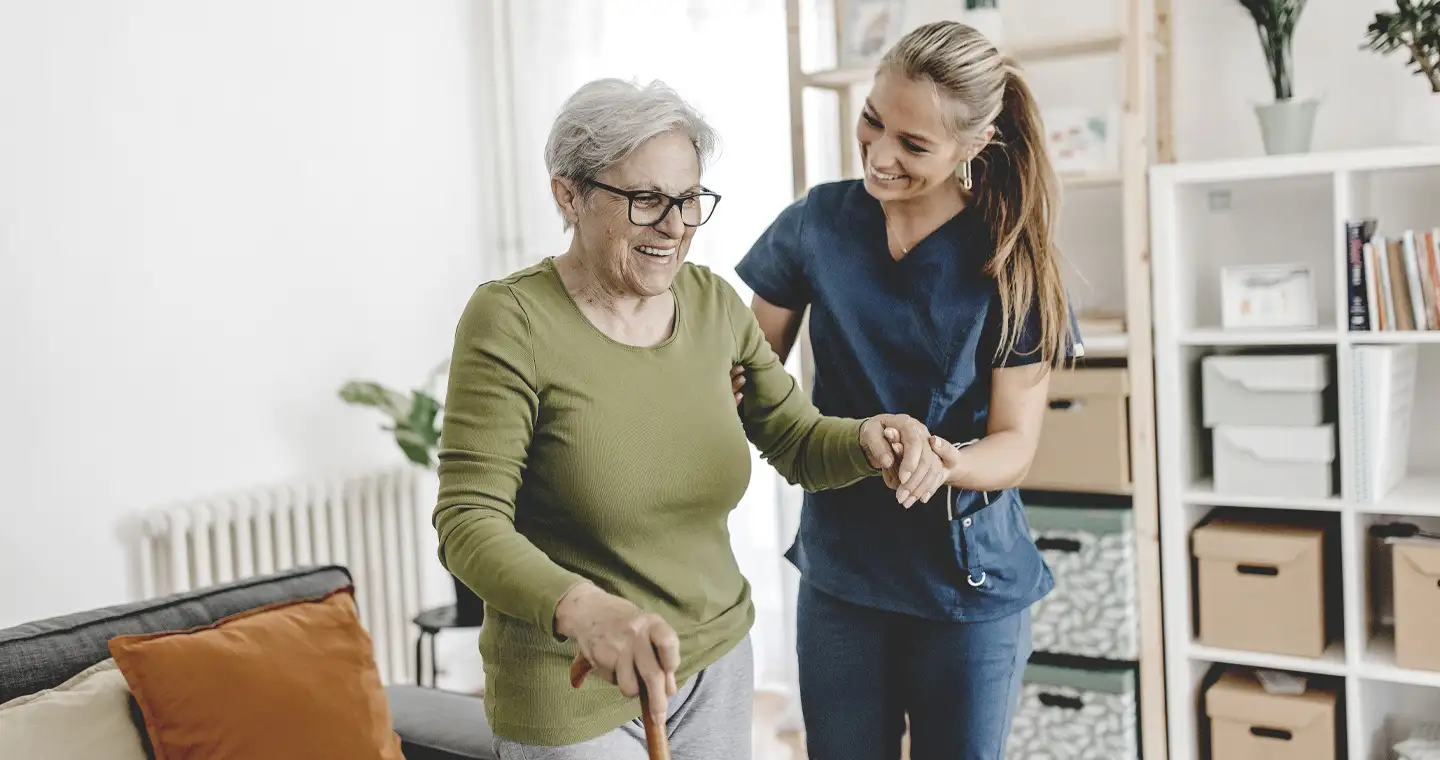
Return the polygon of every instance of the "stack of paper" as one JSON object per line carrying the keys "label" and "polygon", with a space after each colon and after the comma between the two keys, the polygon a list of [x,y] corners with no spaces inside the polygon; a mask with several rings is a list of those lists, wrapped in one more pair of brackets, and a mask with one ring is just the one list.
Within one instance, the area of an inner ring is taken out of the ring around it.
{"label": "stack of paper", "polygon": [[1413,345],[1355,346],[1353,363],[1355,454],[1350,460],[1357,501],[1373,503],[1381,500],[1407,475],[1411,421],[1416,389],[1417,348]]}
{"label": "stack of paper", "polygon": [[1440,760],[1440,723],[1429,722],[1420,724],[1407,739],[1395,745],[1394,749],[1400,760]]}

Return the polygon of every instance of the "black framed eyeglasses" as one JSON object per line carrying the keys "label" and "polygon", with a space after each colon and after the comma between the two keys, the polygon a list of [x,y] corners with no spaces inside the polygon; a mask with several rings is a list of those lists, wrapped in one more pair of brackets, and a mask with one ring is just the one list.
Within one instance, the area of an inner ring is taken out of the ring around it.
{"label": "black framed eyeglasses", "polygon": [[659,224],[672,209],[679,207],[682,223],[688,227],[697,227],[706,224],[722,196],[708,190],[681,196],[673,196],[653,190],[625,190],[587,179],[588,184],[615,194],[627,199],[629,220],[634,225],[647,227]]}

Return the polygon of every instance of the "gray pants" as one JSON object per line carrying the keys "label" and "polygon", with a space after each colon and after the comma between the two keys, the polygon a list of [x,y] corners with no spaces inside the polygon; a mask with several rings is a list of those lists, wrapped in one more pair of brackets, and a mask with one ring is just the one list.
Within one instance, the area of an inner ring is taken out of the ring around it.
{"label": "gray pants", "polygon": [[[753,652],[748,636],[730,652],[692,678],[670,699],[666,724],[672,760],[750,760],[754,687]],[[577,744],[556,747],[522,744],[501,738],[495,739],[495,749],[501,760],[647,760],[643,722],[638,718],[598,738]]]}

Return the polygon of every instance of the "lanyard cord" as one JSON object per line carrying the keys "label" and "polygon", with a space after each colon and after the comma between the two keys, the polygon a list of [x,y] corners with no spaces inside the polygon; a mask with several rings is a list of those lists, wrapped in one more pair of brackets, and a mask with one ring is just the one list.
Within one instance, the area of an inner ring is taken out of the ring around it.
{"label": "lanyard cord", "polygon": [[[946,497],[947,519],[951,521],[955,520],[954,507],[953,489],[948,483],[946,486]],[[957,451],[971,445],[979,442],[980,438],[976,438],[963,443],[953,443],[951,444]],[[982,493],[986,505],[989,505],[988,491]]]}

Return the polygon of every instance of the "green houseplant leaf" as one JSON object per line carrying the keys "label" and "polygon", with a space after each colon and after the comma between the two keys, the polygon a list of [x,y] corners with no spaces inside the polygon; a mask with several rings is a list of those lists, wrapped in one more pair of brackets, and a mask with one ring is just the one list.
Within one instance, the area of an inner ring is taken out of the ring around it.
{"label": "green houseplant leaf", "polygon": [[351,381],[342,386],[339,393],[341,399],[351,404],[376,408],[398,421],[405,418],[408,413],[409,402],[404,395],[371,381]]}
{"label": "green houseplant leaf", "polygon": [[1407,67],[1425,80],[1433,93],[1440,93],[1440,0],[1396,0],[1396,10],[1387,12],[1377,12],[1373,20],[1367,27],[1364,48],[1384,56],[1402,50],[1408,55]]}
{"label": "green houseplant leaf", "polygon": [[1294,31],[1305,8],[1307,0],[1236,0],[1250,14],[1256,26],[1276,101],[1284,101],[1293,98],[1292,52]]}
{"label": "green houseplant leaf", "polygon": [[432,468],[436,465],[435,453],[439,446],[441,414],[444,406],[434,395],[448,372],[448,362],[444,362],[427,375],[425,387],[406,394],[369,380],[352,380],[343,384],[338,395],[346,403],[378,410],[387,416],[390,423],[380,428],[392,434],[397,445],[408,460],[423,467]]}

